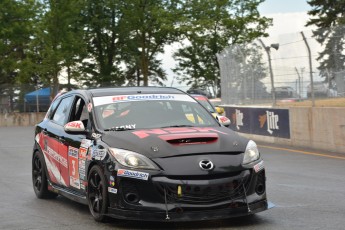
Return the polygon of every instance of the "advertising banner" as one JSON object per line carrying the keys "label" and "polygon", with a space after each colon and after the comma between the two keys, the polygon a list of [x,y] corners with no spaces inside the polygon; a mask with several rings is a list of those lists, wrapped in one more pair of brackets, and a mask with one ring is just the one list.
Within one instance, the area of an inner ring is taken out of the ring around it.
{"label": "advertising banner", "polygon": [[224,107],[225,112],[227,117],[230,118],[231,122],[230,128],[235,131],[245,133],[260,135],[276,137],[290,139],[289,109],[258,108],[253,108],[231,107]]}

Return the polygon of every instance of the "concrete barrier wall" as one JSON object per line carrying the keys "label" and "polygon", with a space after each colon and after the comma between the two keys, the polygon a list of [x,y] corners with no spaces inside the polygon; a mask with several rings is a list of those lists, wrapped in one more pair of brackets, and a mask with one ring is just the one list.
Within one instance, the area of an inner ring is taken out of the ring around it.
{"label": "concrete barrier wall", "polygon": [[[289,107],[290,139],[241,133],[242,135],[255,140],[269,143],[273,143],[301,147],[305,147],[338,152],[345,153],[345,108],[321,108],[299,107],[294,107],[290,109]],[[14,113],[10,114],[0,114],[0,126],[6,127],[15,126],[32,126],[43,120],[45,113]]]}
{"label": "concrete barrier wall", "polygon": [[0,114],[0,127],[23,126],[32,126],[38,123],[44,119],[45,113],[7,113],[5,114]]}
{"label": "concrete barrier wall", "polygon": [[290,139],[241,133],[241,135],[245,136],[254,140],[269,143],[288,145],[298,147],[304,147],[343,153],[345,153],[345,108],[321,108],[299,107],[289,108],[290,128]]}

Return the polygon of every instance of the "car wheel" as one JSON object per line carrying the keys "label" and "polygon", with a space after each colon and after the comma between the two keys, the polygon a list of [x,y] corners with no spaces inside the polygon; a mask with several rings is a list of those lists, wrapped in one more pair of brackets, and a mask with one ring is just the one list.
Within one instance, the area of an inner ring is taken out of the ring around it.
{"label": "car wheel", "polygon": [[88,201],[89,209],[94,219],[99,222],[105,222],[108,218],[104,215],[107,213],[108,203],[106,179],[105,178],[100,167],[98,165],[94,165],[91,169],[88,175],[88,179],[87,196]]}
{"label": "car wheel", "polygon": [[36,151],[33,156],[32,161],[32,176],[33,188],[35,193],[37,197],[41,199],[50,198],[54,198],[59,195],[48,190],[48,183],[47,179],[45,162],[43,156],[40,152]]}

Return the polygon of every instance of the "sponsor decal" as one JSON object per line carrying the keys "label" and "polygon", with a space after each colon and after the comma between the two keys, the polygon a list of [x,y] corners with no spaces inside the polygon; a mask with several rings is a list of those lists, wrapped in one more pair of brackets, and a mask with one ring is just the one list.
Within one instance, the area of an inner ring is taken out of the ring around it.
{"label": "sponsor decal", "polygon": [[112,176],[110,176],[109,181],[109,185],[113,187],[115,186],[115,178]]}
{"label": "sponsor decal", "polygon": [[46,152],[47,154],[57,161],[66,168],[67,168],[67,159],[66,159],[60,155],[58,153],[48,146],[46,146],[47,151]]}
{"label": "sponsor decal", "polygon": [[70,180],[70,185],[73,187],[80,189],[79,170],[79,159],[78,149],[73,147],[69,146],[68,151],[69,172]]}
{"label": "sponsor decal", "polygon": [[128,101],[145,100],[169,100],[174,99],[176,98],[172,95],[156,94],[139,94],[137,95],[131,95],[115,96],[112,98],[113,102],[118,101]]}
{"label": "sponsor decal", "polygon": [[80,147],[87,148],[91,146],[92,144],[92,140],[88,139],[82,139]]}
{"label": "sponsor decal", "polygon": [[61,184],[62,185],[67,186],[65,181],[61,174],[60,167],[61,162],[67,167],[67,160],[56,153],[52,148],[48,147],[48,144],[57,148],[59,143],[53,139],[49,138],[41,133],[34,138],[39,141],[38,143],[42,151],[44,156],[47,169],[50,179],[53,183]]}
{"label": "sponsor decal", "polygon": [[137,179],[144,180],[148,180],[149,174],[150,173],[147,173],[136,171],[121,169],[119,169],[117,173],[117,176],[124,177],[132,178]]}
{"label": "sponsor decal", "polygon": [[80,189],[80,180],[75,178],[72,176],[70,176],[70,186],[74,187],[78,189]]}
{"label": "sponsor decal", "polygon": [[190,127],[186,128],[172,128],[158,129],[144,130],[140,130],[132,132],[133,134],[137,136],[141,139],[145,138],[151,135],[151,134],[156,135],[174,134],[189,133],[210,133],[208,132],[215,133],[220,133],[226,135],[228,134],[223,132],[222,132],[216,129],[208,127],[194,127],[188,128]]}
{"label": "sponsor decal", "polygon": [[95,139],[97,139],[101,138],[102,134],[92,133],[92,137]]}
{"label": "sponsor decal", "polygon": [[92,149],[91,157],[95,159],[96,160],[104,160],[105,156],[106,158],[107,152],[105,149]]}
{"label": "sponsor decal", "polygon": [[80,179],[86,180],[85,179],[85,162],[86,164],[85,160],[80,160],[79,158],[79,175]]}
{"label": "sponsor decal", "polygon": [[60,170],[55,164],[50,161],[48,157],[46,157],[47,152],[45,150],[44,152],[45,162],[47,167],[50,178],[54,182],[56,182],[65,186],[67,186],[66,183],[61,175]]}
{"label": "sponsor decal", "polygon": [[87,153],[87,149],[85,148],[79,148],[79,159],[85,160],[86,158]]}
{"label": "sponsor decal", "polygon": [[167,100],[186,101],[193,102],[197,103],[194,99],[187,95],[181,94],[137,94],[135,95],[118,95],[114,96],[96,97],[93,98],[94,105],[97,106],[107,104],[123,102],[132,101],[138,101],[159,100]]}
{"label": "sponsor decal", "polygon": [[117,194],[117,189],[109,187],[108,188],[108,192],[110,193]]}
{"label": "sponsor decal", "polygon": [[136,124],[128,124],[130,125],[125,125],[117,126],[114,128],[115,130],[120,129],[127,129],[125,130],[130,129],[135,129],[136,128]]}
{"label": "sponsor decal", "polygon": [[68,151],[68,155],[75,158],[78,158],[78,153],[79,149],[77,148],[76,148],[69,146]]}
{"label": "sponsor decal", "polygon": [[80,121],[72,121],[74,122],[70,122],[66,124],[65,128],[72,130],[81,129],[85,128],[84,127],[83,123]]}
{"label": "sponsor decal", "polygon": [[256,173],[257,173],[263,169],[264,169],[264,162],[262,161],[260,162],[253,167]]}
{"label": "sponsor decal", "polygon": [[79,173],[80,179],[85,179],[85,167],[86,161],[87,149],[83,148],[80,148],[79,151]]}

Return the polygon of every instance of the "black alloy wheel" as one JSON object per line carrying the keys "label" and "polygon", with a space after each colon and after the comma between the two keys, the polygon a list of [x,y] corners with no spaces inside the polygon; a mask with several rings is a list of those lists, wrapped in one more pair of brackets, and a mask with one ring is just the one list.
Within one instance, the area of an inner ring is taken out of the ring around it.
{"label": "black alloy wheel", "polygon": [[53,198],[59,195],[48,190],[48,184],[46,172],[45,164],[43,156],[40,152],[36,151],[33,155],[32,164],[32,179],[34,191],[37,197],[41,199],[48,198]]}
{"label": "black alloy wheel", "polygon": [[99,222],[103,222],[107,220],[107,217],[104,215],[107,213],[108,203],[107,190],[106,181],[101,169],[98,165],[94,165],[91,169],[88,175],[88,179],[87,196],[88,201],[89,209],[94,219]]}

